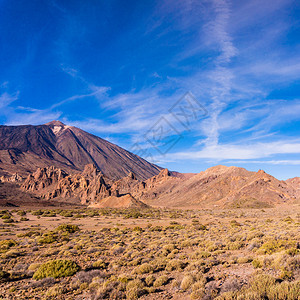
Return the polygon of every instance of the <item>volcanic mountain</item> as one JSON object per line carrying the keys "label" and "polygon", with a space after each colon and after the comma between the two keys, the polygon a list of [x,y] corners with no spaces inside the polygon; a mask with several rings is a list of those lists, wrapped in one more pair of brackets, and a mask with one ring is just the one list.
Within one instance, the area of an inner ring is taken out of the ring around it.
{"label": "volcanic mountain", "polygon": [[143,180],[158,174],[161,168],[122,148],[101,138],[86,132],[78,128],[66,125],[58,121],[53,121],[43,125],[34,126],[30,125],[16,126],[0,126],[0,175],[11,175],[15,173],[27,176],[38,168],[42,168],[50,166],[55,166],[71,173],[82,171],[87,164],[94,164],[96,168],[108,177],[115,180],[124,177],[130,172],[134,172],[139,179]]}

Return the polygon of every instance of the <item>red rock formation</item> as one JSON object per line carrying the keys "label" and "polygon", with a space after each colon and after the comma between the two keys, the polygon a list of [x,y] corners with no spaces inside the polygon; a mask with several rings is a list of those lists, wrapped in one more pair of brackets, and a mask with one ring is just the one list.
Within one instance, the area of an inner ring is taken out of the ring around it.
{"label": "red rock formation", "polygon": [[5,182],[18,183],[23,181],[24,180],[22,176],[21,176],[17,173],[16,173],[11,176],[1,176],[0,178],[0,182],[4,183]]}
{"label": "red rock formation", "polygon": [[82,174],[76,174],[70,175],[60,169],[56,169],[55,167],[43,168],[44,169],[39,168],[36,172],[28,176],[24,183],[22,184],[22,188],[27,191],[35,192],[42,198],[47,200],[56,198],[69,199],[75,202],[81,202],[81,204],[88,204],[99,199],[101,199],[110,195],[109,189],[105,182],[103,174],[93,165],[87,165]]}

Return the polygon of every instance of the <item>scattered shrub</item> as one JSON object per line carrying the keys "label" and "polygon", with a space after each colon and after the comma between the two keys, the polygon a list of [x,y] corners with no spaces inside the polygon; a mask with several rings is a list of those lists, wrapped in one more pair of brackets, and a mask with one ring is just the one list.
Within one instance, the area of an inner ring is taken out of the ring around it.
{"label": "scattered shrub", "polygon": [[252,262],[253,267],[256,268],[262,268],[263,267],[263,263],[258,259],[254,259]]}
{"label": "scattered shrub", "polygon": [[25,216],[26,215],[26,211],[22,210],[21,210],[17,212],[17,215],[21,216]]}
{"label": "scattered shrub", "polygon": [[168,280],[169,280],[167,276],[165,275],[161,275],[163,276],[159,276],[158,279],[157,277],[153,284],[154,287],[160,287],[166,284],[167,284]]}
{"label": "scattered shrub", "polygon": [[5,252],[9,249],[17,244],[14,240],[3,240],[1,241],[0,242],[0,252]]}
{"label": "scattered shrub", "polygon": [[148,263],[143,263],[143,264],[139,266],[134,269],[134,273],[139,274],[141,274],[152,273],[154,270],[153,266]]}
{"label": "scattered shrub", "polygon": [[126,289],[126,295],[127,299],[137,299],[146,293],[146,291],[144,288],[144,283],[139,279],[134,279],[127,284]]}
{"label": "scattered shrub", "polygon": [[194,277],[190,275],[186,275],[186,277],[185,275],[181,282],[180,288],[184,290],[186,290],[190,288],[195,281]]}
{"label": "scattered shrub", "polygon": [[80,270],[80,268],[77,264],[76,262],[69,260],[53,260],[45,263],[40,266],[34,274],[33,277],[36,280],[48,277],[58,278],[63,277],[71,276],[73,275]]}
{"label": "scattered shrub", "polygon": [[93,268],[98,269],[105,269],[107,266],[107,264],[101,259],[97,261],[92,264]]}
{"label": "scattered shrub", "polygon": [[186,265],[187,264],[182,261],[177,259],[173,259],[175,260],[171,260],[167,265],[165,269],[170,272],[171,271],[175,270],[179,271],[184,269]]}
{"label": "scattered shrub", "polygon": [[46,297],[50,297],[52,299],[57,297],[65,293],[66,293],[66,289],[60,286],[54,285],[56,286],[51,287],[46,291],[45,295]]}
{"label": "scattered shrub", "polygon": [[145,282],[147,286],[152,286],[155,281],[155,277],[152,275],[150,275],[145,278]]}
{"label": "scattered shrub", "polygon": [[79,225],[63,224],[59,226],[55,229],[58,231],[63,232],[74,233],[80,230],[78,226]]}

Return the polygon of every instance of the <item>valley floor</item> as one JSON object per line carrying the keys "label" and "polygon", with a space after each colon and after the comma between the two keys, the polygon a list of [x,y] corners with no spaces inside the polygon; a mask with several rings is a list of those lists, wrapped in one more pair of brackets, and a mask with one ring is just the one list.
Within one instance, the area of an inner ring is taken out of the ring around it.
{"label": "valley floor", "polygon": [[168,299],[300,299],[300,247],[299,230],[300,218],[299,205],[265,209],[203,210],[133,209],[96,209],[44,208],[40,209],[24,208],[1,209],[0,214],[0,299]]}

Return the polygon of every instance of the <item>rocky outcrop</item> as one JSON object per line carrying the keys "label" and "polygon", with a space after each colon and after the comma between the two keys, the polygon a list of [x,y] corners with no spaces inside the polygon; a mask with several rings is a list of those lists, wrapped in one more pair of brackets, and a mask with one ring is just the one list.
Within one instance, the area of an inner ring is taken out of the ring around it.
{"label": "rocky outcrop", "polygon": [[290,179],[289,179],[285,181],[288,185],[289,186],[294,189],[295,189],[296,193],[298,199],[300,199],[300,177],[295,177]]}
{"label": "rocky outcrop", "polygon": [[93,165],[87,165],[82,173],[68,175],[64,170],[54,168],[56,167],[43,168],[39,168],[31,176],[30,174],[22,185],[22,189],[27,191],[34,192],[43,199],[48,200],[58,198],[69,199],[82,204],[88,204],[94,201],[110,196],[109,188],[105,181],[103,174]]}
{"label": "rocky outcrop", "polygon": [[[50,200],[54,199],[61,200],[88,205],[92,207],[147,207],[142,202],[137,200],[129,194],[130,188],[138,181],[133,173],[131,173],[126,177],[116,182],[111,186],[108,179],[97,169],[95,165],[89,164],[84,169],[82,173],[72,174],[68,174],[64,171],[54,167],[42,168],[38,168],[37,171],[27,177],[21,187],[23,190],[33,192],[41,198],[45,200]],[[119,189],[122,191],[120,195]]]}
{"label": "rocky outcrop", "polygon": [[135,186],[136,186],[140,183],[137,179],[134,173],[130,172],[127,176],[121,179],[114,182],[111,187],[111,191],[115,192],[121,195],[124,194],[132,193],[132,190],[133,192]]}
{"label": "rocky outcrop", "polygon": [[0,178],[0,182],[2,183],[6,182],[15,183],[19,183],[23,181],[25,179],[22,176],[17,173],[16,173],[11,176],[1,176]]}

